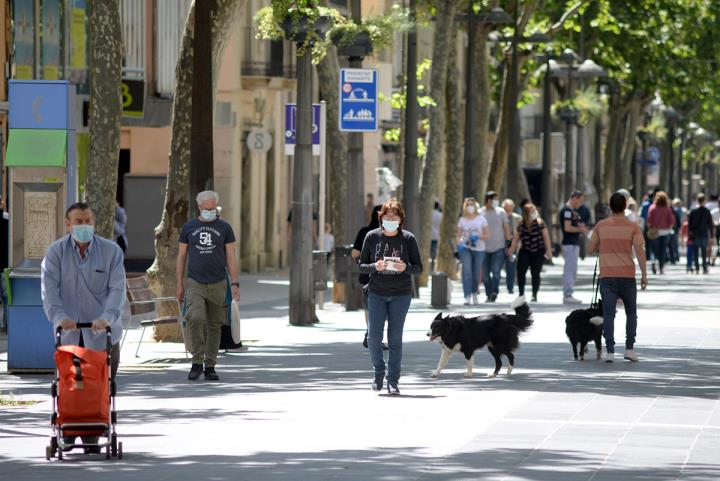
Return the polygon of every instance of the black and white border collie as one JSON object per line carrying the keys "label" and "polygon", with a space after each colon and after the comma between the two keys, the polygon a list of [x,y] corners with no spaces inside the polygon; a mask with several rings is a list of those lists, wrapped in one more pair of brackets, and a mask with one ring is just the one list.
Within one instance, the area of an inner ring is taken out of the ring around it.
{"label": "black and white border collie", "polygon": [[495,361],[495,370],[487,376],[496,377],[502,367],[501,354],[508,358],[509,364],[507,375],[511,374],[514,363],[514,356],[512,352],[519,346],[519,334],[529,329],[533,325],[532,313],[524,297],[518,297],[510,306],[515,310],[515,314],[495,314],[470,318],[462,316],[450,316],[442,317],[442,313],[438,314],[430,326],[430,330],[427,334],[430,340],[438,340],[442,347],[442,353],[436,370],[430,375],[435,379],[446,365],[452,352],[460,352],[465,356],[467,364],[467,370],[463,377],[470,378],[473,374],[473,362],[472,357],[475,351],[487,345],[488,349]]}
{"label": "black and white border collie", "polygon": [[[587,345],[590,341],[594,341],[596,348],[596,356],[599,361],[602,357],[601,340],[603,329],[603,316],[602,301],[601,301],[587,309],[578,309],[571,312],[566,319],[566,334],[572,346],[573,354],[575,360],[584,360],[584,356],[587,351]],[[578,350],[578,343],[580,346]]]}

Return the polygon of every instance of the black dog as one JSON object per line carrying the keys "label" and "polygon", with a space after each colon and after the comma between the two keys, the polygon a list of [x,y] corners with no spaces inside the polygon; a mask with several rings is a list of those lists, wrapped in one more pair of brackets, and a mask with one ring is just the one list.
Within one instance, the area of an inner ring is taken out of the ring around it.
{"label": "black dog", "polygon": [[[580,309],[572,311],[566,318],[566,333],[571,343],[574,357],[575,360],[584,360],[584,355],[587,350],[587,344],[594,339],[597,351],[597,359],[601,359],[602,355],[601,344],[601,339],[603,328],[603,313],[601,300],[588,309]],[[580,346],[579,352],[577,346],[578,342]]]}
{"label": "black dog", "polygon": [[506,374],[511,375],[514,363],[514,356],[512,352],[519,346],[519,334],[529,329],[533,322],[530,309],[524,297],[520,297],[511,304],[516,314],[495,314],[487,316],[468,318],[461,316],[449,316],[443,317],[440,313],[432,323],[428,335],[431,341],[438,339],[442,346],[442,353],[437,368],[432,374],[433,378],[437,377],[446,365],[452,352],[458,351],[463,353],[467,362],[467,372],[463,375],[467,378],[472,377],[473,371],[473,365],[472,356],[475,351],[487,345],[489,351],[495,359],[495,371],[488,376],[495,378],[502,366],[501,357],[504,353],[510,363]]}

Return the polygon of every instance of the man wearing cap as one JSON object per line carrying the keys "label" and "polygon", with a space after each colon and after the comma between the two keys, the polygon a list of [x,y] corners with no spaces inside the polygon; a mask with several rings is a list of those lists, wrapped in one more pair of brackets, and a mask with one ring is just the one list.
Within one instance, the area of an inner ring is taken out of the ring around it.
{"label": "man wearing cap", "polygon": [[565,260],[563,274],[563,304],[577,304],[582,302],[573,296],[577,273],[577,265],[580,249],[580,236],[583,236],[589,231],[582,221],[577,211],[583,200],[583,193],[576,190],[571,195],[567,203],[559,212],[559,219],[561,224],[562,236],[562,253]]}

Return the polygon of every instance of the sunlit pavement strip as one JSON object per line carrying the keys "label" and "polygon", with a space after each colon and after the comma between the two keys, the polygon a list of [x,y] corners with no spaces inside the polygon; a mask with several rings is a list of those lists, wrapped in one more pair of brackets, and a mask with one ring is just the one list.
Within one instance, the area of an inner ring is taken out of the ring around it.
{"label": "sunlit pavement strip", "polygon": [[[284,314],[287,307],[287,276],[268,274],[243,277],[243,337],[251,340],[248,353],[221,355],[218,367],[221,383],[187,382],[188,363],[179,344],[144,342],[139,359],[133,356],[140,331],[130,331],[120,372],[119,429],[127,457],[119,462],[78,454],[61,463],[44,461],[44,447],[48,440],[49,376],[13,376],[0,373],[0,392],[17,400],[42,401],[27,407],[0,407],[0,480],[54,479],[60,476],[76,479],[149,479],[434,480],[438,479],[614,481],[627,480],[720,480],[720,305],[716,301],[718,275],[691,276],[672,266],[664,277],[651,277],[651,290],[639,295],[638,351],[641,363],[594,361],[594,345],[583,362],[574,362],[564,331],[564,318],[570,309],[560,303],[560,265],[546,269],[539,304],[534,304],[535,326],[523,338],[512,377],[485,378],[494,364],[487,350],[476,353],[474,379],[463,379],[464,359],[454,356],[438,380],[428,378],[439,357],[439,347],[424,335],[437,310],[430,308],[428,289],[414,302],[406,325],[401,399],[379,396],[369,390],[371,376],[367,352],[360,345],[364,331],[363,315],[329,303],[318,313],[321,323],[313,327],[290,327]],[[508,309],[513,297],[503,290],[497,304],[463,307],[461,287],[455,283],[452,311],[473,314]],[[594,260],[581,263],[578,297],[589,303]],[[619,353],[624,339],[624,315],[620,309],[615,327]],[[5,371],[6,353],[0,350],[0,371]]]}

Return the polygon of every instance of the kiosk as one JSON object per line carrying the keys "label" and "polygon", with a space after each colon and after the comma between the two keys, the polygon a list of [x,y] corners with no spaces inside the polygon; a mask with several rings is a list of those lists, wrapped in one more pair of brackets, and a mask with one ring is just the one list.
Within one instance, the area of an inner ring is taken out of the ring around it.
{"label": "kiosk", "polygon": [[10,227],[10,267],[5,274],[8,303],[8,372],[27,372],[50,371],[54,369],[54,336],[53,327],[45,315],[42,306],[40,282],[40,265],[49,245],[65,233],[64,215],[66,208],[77,200],[77,176],[75,122],[75,86],[67,81],[24,81],[10,80],[9,85],[9,138],[6,163],[8,167]]}

